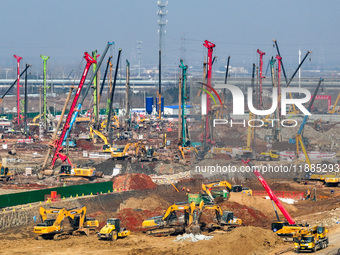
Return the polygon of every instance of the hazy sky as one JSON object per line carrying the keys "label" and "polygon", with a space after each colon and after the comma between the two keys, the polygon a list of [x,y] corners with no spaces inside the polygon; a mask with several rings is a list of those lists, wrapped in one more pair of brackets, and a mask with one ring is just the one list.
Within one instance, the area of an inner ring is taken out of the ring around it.
{"label": "hazy sky", "polygon": [[[216,67],[226,65],[227,56],[231,55],[231,65],[250,67],[252,63],[258,61],[257,49],[266,52],[266,62],[272,55],[276,55],[272,40],[277,38],[286,67],[296,68],[298,58],[298,49],[301,48],[302,58],[308,50],[313,51],[311,66],[339,65],[338,60],[340,56],[339,28],[340,20],[340,0],[286,0],[282,1],[264,0],[193,0],[169,0],[165,41],[166,60],[169,65],[177,66],[181,57],[185,58],[186,64],[200,66],[207,51],[202,45],[206,38],[216,44],[214,55],[218,56]],[[79,65],[85,51],[90,52],[96,48],[101,53],[108,41],[115,41],[115,48],[111,53],[116,60],[118,48],[122,48],[122,60],[129,59],[132,65],[137,65],[137,41],[142,41],[142,65],[157,65],[158,57],[158,48],[157,1],[153,0],[53,0],[12,0],[8,1],[2,0],[0,12],[1,32],[0,55],[0,67],[6,67],[15,65],[14,53],[22,57],[24,61],[42,66],[40,54],[52,56],[48,63],[53,66],[65,63]]]}

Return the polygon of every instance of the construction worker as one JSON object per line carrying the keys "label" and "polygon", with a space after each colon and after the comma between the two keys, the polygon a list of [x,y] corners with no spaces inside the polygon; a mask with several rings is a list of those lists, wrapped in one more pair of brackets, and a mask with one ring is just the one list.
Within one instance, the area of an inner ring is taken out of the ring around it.
{"label": "construction worker", "polygon": [[311,195],[311,193],[309,189],[308,188],[307,193],[306,199],[309,199]]}

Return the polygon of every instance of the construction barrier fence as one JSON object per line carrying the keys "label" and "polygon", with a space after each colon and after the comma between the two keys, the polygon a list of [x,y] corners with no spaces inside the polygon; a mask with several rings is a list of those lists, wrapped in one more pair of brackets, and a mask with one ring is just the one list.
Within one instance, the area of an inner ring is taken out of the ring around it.
{"label": "construction barrier fence", "polygon": [[[277,197],[282,198],[290,198],[296,200],[302,200],[304,197],[304,192],[298,191],[277,191],[273,192]],[[253,196],[260,196],[265,197],[263,196],[268,196],[268,193],[265,191],[260,190],[260,191],[253,190]]]}
{"label": "construction barrier fence", "polygon": [[113,182],[109,180],[108,182],[104,182],[87,184],[70,186],[52,188],[50,189],[46,189],[36,190],[24,192],[0,195],[0,208],[2,208],[19,205],[37,202],[45,201],[45,195],[52,195],[54,190],[61,198],[74,197],[88,195],[93,195],[112,192]]}

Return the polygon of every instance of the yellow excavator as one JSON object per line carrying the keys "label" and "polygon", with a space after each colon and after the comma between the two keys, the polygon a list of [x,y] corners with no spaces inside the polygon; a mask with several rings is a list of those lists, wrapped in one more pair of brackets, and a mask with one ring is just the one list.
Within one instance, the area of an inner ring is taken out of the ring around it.
{"label": "yellow excavator", "polygon": [[[114,122],[113,126],[114,128],[118,128],[119,126],[119,121],[117,117],[118,116],[114,116],[111,118],[111,122],[112,121]],[[100,129],[100,130],[104,130],[106,128],[107,124],[107,119],[105,119],[105,120],[101,122]]]}
{"label": "yellow excavator", "polygon": [[[99,225],[98,221],[93,218],[86,218],[86,207],[84,206],[74,208],[70,209],[62,208],[51,207],[47,209],[41,206],[39,210],[42,222],[43,223],[38,223],[34,228],[34,233],[38,234],[37,239],[52,239],[57,240],[61,237],[65,235],[73,235],[84,234],[89,235],[90,231],[94,231]],[[68,228],[62,223],[66,217],[69,220],[70,228]],[[56,217],[47,219],[48,214],[53,214],[57,215]]]}
{"label": "yellow excavator", "polygon": [[[62,223],[65,217],[67,217],[67,210],[64,208],[54,208],[46,209],[40,206],[40,210],[39,210],[42,222],[43,223],[38,223],[34,228],[34,233],[39,235],[37,237],[38,240],[45,239],[51,239],[58,240],[58,238],[62,235],[64,231],[61,227],[61,223]],[[56,214],[57,216],[56,218],[52,218],[48,219],[46,214]]]}
{"label": "yellow excavator", "polygon": [[[244,193],[248,195],[252,195],[252,190],[246,187],[244,187],[240,185],[231,185],[229,182],[225,181],[218,181],[220,182],[216,182],[202,183],[202,189],[205,194],[209,196],[211,202],[214,202],[217,197],[220,197],[227,198],[229,192],[240,192]],[[228,192],[223,191],[224,188]]]}
{"label": "yellow excavator", "polygon": [[70,221],[71,225],[74,230],[71,235],[85,234],[89,237],[90,232],[95,232],[96,228],[99,226],[99,222],[93,218],[90,218],[86,217],[86,206],[79,206],[81,207],[77,207],[70,209],[66,210],[67,212],[66,214]]}
{"label": "yellow excavator", "polygon": [[[143,221],[142,226],[147,235],[158,236],[165,236],[173,234],[179,234],[185,232],[186,227],[190,225],[189,220],[189,216],[190,204],[185,202],[177,203],[170,206],[167,210],[163,216],[156,216]],[[194,207],[196,205],[192,202]]]}
{"label": "yellow excavator", "polygon": [[14,175],[14,171],[8,170],[10,169],[6,166],[3,166],[1,162],[0,163],[0,181],[8,181],[12,179],[13,179]]}
{"label": "yellow excavator", "polygon": [[106,224],[97,235],[99,239],[101,239],[113,241],[117,240],[119,238],[123,238],[129,235],[130,235],[130,231],[125,229],[126,228],[121,228],[121,224],[120,219],[116,218],[108,218]]}
{"label": "yellow excavator", "polygon": [[129,156],[127,152],[128,152],[128,149],[132,146],[134,146],[136,151],[139,148],[140,144],[140,142],[136,142],[138,143],[128,143],[123,147],[118,147],[116,150],[112,151],[111,150],[111,155],[114,160],[121,159],[123,159],[128,160]]}
{"label": "yellow excavator", "polygon": [[234,216],[233,212],[229,211],[223,211],[221,207],[219,205],[213,204],[209,204],[204,206],[204,209],[208,210],[212,210],[215,212],[216,218],[215,217],[216,222],[208,223],[206,227],[208,231],[213,231],[217,229],[227,231],[229,231],[234,228],[242,225],[242,220]]}
{"label": "yellow excavator", "polygon": [[106,136],[99,131],[94,129],[91,126],[90,128],[90,137],[92,138],[94,137],[93,133],[94,133],[98,136],[103,140],[104,144],[102,148],[102,151],[107,153],[111,153],[111,151],[115,151],[117,148],[116,146],[112,146],[109,144],[107,139]]}

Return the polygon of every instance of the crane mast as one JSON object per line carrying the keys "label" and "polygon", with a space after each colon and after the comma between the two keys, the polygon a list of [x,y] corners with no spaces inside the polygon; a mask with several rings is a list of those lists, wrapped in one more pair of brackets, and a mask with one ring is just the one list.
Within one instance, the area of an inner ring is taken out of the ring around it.
{"label": "crane mast", "polygon": [[[208,89],[209,93],[211,90],[208,88],[211,87],[212,69],[212,65],[213,59],[212,55],[213,53],[213,49],[216,45],[211,42],[207,40],[205,40],[203,45],[208,49],[207,64],[207,81]],[[210,116],[209,115],[211,108],[210,103],[211,105],[211,99],[208,93],[207,96],[207,106],[206,125],[206,133],[205,135],[208,140],[210,140],[210,135],[209,118]]]}
{"label": "crane mast", "polygon": [[72,165],[69,159],[60,153],[63,147],[62,148],[62,143],[65,137],[66,133],[70,126],[70,122],[72,117],[73,112],[75,111],[75,107],[79,97],[85,81],[89,69],[92,64],[97,62],[86,52],[84,57],[86,61],[87,62],[84,70],[77,90],[74,98],[69,112],[67,116],[66,121],[63,128],[59,139],[54,142],[55,152],[52,161],[51,166],[52,170],[55,164],[55,163],[59,156],[63,161],[67,160],[69,164],[71,164]]}

